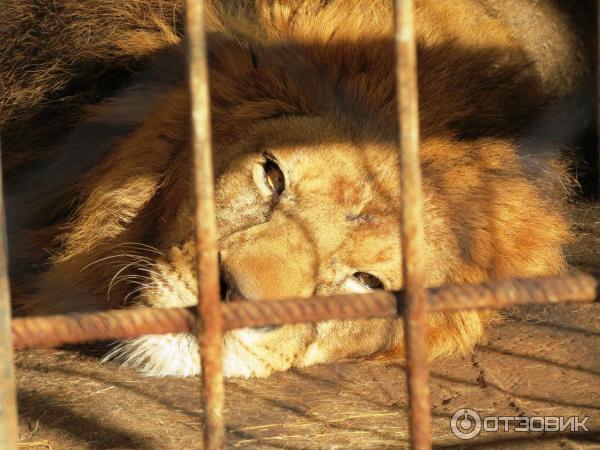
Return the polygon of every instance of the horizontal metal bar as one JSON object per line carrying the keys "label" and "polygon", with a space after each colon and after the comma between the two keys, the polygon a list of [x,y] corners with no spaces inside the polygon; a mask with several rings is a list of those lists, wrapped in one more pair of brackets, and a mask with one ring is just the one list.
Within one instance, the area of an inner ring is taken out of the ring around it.
{"label": "horizontal metal bar", "polygon": [[[35,347],[52,347],[89,341],[125,339],[147,334],[156,334],[193,332],[195,324],[194,308],[174,308],[170,309],[145,308],[62,315],[15,318],[12,323],[13,343],[16,349]],[[368,294],[357,294],[258,302],[244,301],[221,304],[224,330],[248,327],[260,327],[290,323],[313,322],[334,319],[350,319],[384,317],[393,316],[404,311],[403,292],[376,291]],[[565,302],[590,302],[598,300],[599,281],[592,275],[581,273],[565,276],[519,280],[496,281],[472,285],[456,285],[427,289],[428,312],[454,311],[472,309],[495,309],[527,304],[543,304]]]}

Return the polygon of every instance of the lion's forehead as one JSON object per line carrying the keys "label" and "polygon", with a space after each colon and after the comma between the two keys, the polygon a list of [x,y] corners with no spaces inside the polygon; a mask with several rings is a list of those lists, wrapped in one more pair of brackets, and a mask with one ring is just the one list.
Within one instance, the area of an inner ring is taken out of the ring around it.
{"label": "lion's forehead", "polygon": [[[311,234],[311,241],[315,243],[317,252],[339,260],[348,266],[372,270],[375,266],[388,273],[390,266],[397,265],[400,258],[400,218],[398,206],[394,207],[387,204],[390,200],[385,198],[379,198],[371,192],[367,195],[369,201],[354,210],[354,203],[346,204],[348,199],[341,199],[331,192],[322,192],[321,199],[309,198],[307,202],[301,197],[291,204],[286,212],[288,220],[295,223],[301,222],[304,230]],[[365,196],[361,189],[356,189],[362,192],[349,195]]]}
{"label": "lion's forehead", "polygon": [[336,207],[346,211],[350,215],[359,215],[367,208],[371,215],[382,215],[393,214],[399,210],[399,180],[395,149],[375,146],[365,147],[337,144],[339,145],[323,145],[312,148],[305,148],[300,151],[296,149],[285,149],[277,152],[282,156],[284,166],[288,164],[290,175],[290,183],[294,196],[314,200],[330,207]]}

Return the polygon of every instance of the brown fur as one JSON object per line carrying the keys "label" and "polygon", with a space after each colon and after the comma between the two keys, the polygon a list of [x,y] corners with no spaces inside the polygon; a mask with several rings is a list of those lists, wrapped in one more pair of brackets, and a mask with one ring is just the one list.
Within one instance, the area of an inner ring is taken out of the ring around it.
{"label": "brown fur", "polygon": [[[52,313],[133,305],[182,306],[195,302],[191,216],[188,105],[181,38],[182,4],[171,0],[134,1],[98,0],[92,5],[65,0],[56,2],[10,1],[0,24],[0,37],[6,50],[0,53],[0,124],[3,128],[14,287],[18,310],[33,313]],[[219,241],[223,272],[232,290],[253,301],[344,292],[354,272],[372,272],[390,289],[401,288],[396,108],[393,71],[392,16],[389,1],[255,1],[209,4],[208,40]],[[556,274],[566,267],[561,248],[570,236],[562,212],[565,172],[556,144],[528,138],[552,104],[581,85],[586,77],[583,51],[559,11],[543,4],[544,24],[518,28],[501,2],[466,0],[422,0],[417,3],[422,164],[424,181],[427,285]],[[402,354],[402,327],[399,320],[383,319],[286,326],[272,330],[241,330],[225,336],[225,372],[232,376],[262,376],[292,367],[384,352]],[[188,375],[198,371],[197,355],[189,338],[151,337],[124,344],[118,357],[150,373]],[[489,313],[464,312],[430,315],[431,356],[469,351],[479,338]],[[286,190],[277,203],[260,186],[265,152],[277,158],[286,177]],[[549,43],[556,51],[537,55],[530,42],[553,22],[560,31]],[[580,56],[565,70],[564,54]],[[523,9],[536,10],[533,2],[523,2]]]}

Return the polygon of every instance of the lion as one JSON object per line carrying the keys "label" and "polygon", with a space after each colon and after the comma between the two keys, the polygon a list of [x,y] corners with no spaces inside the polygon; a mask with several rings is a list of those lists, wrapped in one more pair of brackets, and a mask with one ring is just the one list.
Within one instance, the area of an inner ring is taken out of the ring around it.
{"label": "lion", "polygon": [[[181,0],[97,0],[93,2],[9,0],[0,20],[0,103],[11,276],[15,311],[20,314],[51,314],[135,307],[187,307],[196,303],[190,127]],[[397,108],[395,94],[392,4],[386,0],[229,1],[206,3],[217,227],[223,301],[260,301],[402,288]],[[564,209],[571,181],[561,142],[546,141],[542,135],[566,98],[579,91],[589,78],[586,48],[574,32],[567,13],[549,1],[423,0],[416,1],[421,155],[423,173],[426,286],[554,275],[567,269],[563,248],[571,237]],[[224,334],[223,374],[228,377],[264,377],[276,372],[355,357],[403,358],[403,323],[398,317],[234,330]],[[193,335],[148,335],[119,343],[105,357],[153,376],[191,376],[201,372],[198,349]],[[429,357],[469,353],[493,315],[485,310],[429,314],[428,323]]]}

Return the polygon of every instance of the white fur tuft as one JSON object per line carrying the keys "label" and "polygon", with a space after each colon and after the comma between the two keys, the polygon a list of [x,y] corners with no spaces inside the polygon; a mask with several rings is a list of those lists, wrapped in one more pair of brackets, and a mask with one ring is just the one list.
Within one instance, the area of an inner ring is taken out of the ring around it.
{"label": "white fur tuft", "polygon": [[[103,363],[110,360],[120,363],[124,366],[134,368],[144,375],[158,377],[170,376],[187,377],[197,375],[201,372],[197,341],[191,334],[167,334],[165,335],[149,335],[121,342],[109,353],[103,359]],[[272,371],[269,366],[261,359],[247,350],[253,348],[265,335],[264,331],[249,329],[242,329],[227,333],[224,337],[223,358],[223,373],[225,377],[236,377],[247,378],[268,376]]]}
{"label": "white fur tuft", "polygon": [[121,342],[108,354],[103,358],[103,362],[110,360],[120,363],[125,366],[133,368],[145,375],[157,377],[171,376],[188,377],[200,374],[200,363],[196,339],[191,334],[168,334],[166,335],[149,335]]}

